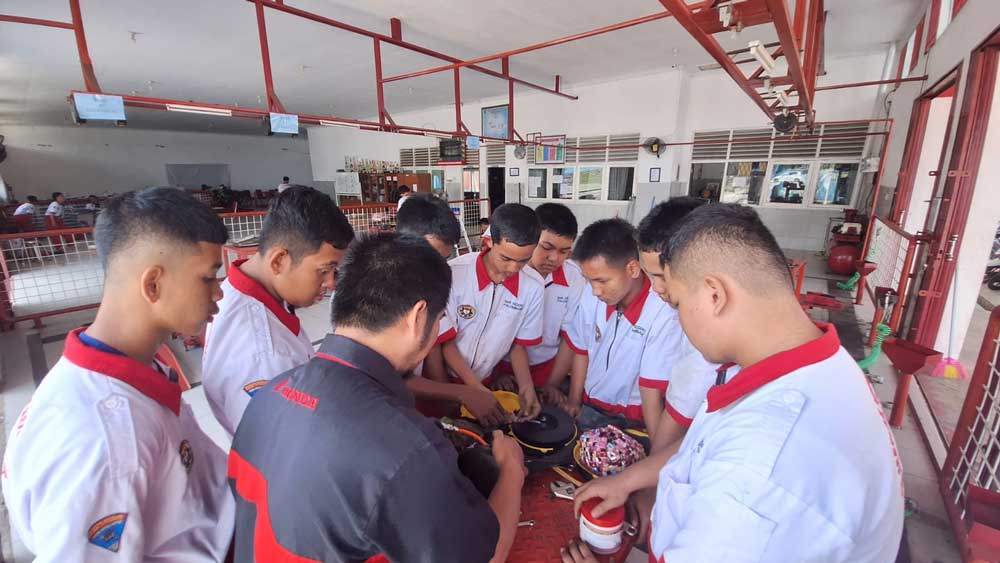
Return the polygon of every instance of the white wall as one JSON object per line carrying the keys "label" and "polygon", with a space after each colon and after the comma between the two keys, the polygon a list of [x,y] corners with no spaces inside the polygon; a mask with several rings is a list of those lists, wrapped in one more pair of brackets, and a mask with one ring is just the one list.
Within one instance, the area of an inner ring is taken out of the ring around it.
{"label": "white wall", "polygon": [[904,222],[904,228],[907,232],[915,233],[923,229],[930,200],[937,178],[928,174],[932,171],[937,170],[940,163],[941,152],[945,142],[945,138],[949,115],[952,107],[953,97],[943,97],[932,100],[929,108],[924,140],[915,174],[913,192],[909,206],[905,211]]}
{"label": "white wall", "polygon": [[[769,120],[722,71],[688,73],[683,68],[660,73],[626,78],[571,89],[580,99],[573,101],[540,93],[515,93],[515,127],[522,135],[531,132],[580,136],[639,132],[642,139],[655,136],[671,141],[689,141],[696,130],[769,126]],[[314,127],[309,130],[313,174],[317,180],[324,180],[344,164],[344,155],[396,160],[400,148],[436,145],[438,139],[415,136],[380,134],[341,128]],[[825,240],[829,216],[841,216],[840,211],[760,208],[761,215],[786,248],[819,250]],[[869,118],[876,98],[877,87],[822,92],[817,95],[816,106],[820,121]],[[820,85],[878,79],[882,71],[884,53],[827,60],[827,76],[820,78]],[[637,182],[647,182],[651,167],[661,167],[661,181],[687,181],[690,175],[690,146],[670,147],[659,159],[641,150],[636,173]],[[397,123],[442,130],[454,130],[455,124],[454,107],[450,106],[392,116]],[[572,202],[571,206],[582,226],[601,218],[627,215],[627,202]],[[476,102],[466,101],[462,109],[463,122],[475,134],[481,130],[481,107],[507,102],[505,97]],[[520,167],[521,177],[507,177],[505,181],[526,183],[527,161],[513,158],[513,147],[507,146],[506,167]],[[488,175],[484,173],[480,175],[484,190]]]}
{"label": "white wall", "polygon": [[237,189],[274,188],[286,174],[295,182],[308,184],[313,181],[307,140],[257,136],[72,126],[9,126],[2,129],[9,156],[0,167],[5,182],[14,186],[16,198],[23,200],[25,195],[34,194],[46,200],[52,191],[61,191],[71,196],[124,191],[140,187],[166,184],[165,163],[189,163],[229,164],[232,186]]}

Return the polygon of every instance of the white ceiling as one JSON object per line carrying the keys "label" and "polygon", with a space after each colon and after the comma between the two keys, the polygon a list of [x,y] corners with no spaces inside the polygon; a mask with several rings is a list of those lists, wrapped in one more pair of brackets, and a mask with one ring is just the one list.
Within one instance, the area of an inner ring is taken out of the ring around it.
{"label": "white ceiling", "polygon": [[[83,19],[98,79],[104,91],[263,108],[263,82],[254,6],[245,0],[81,0]],[[285,0],[293,6],[388,34],[390,16],[402,19],[404,40],[466,59],[523,46],[662,11],[656,0],[577,0],[462,2],[451,0]],[[367,119],[375,114],[373,40],[276,11],[265,10],[276,90],[287,111]],[[549,86],[560,73],[564,89],[571,92],[573,85],[682,66],[692,69],[712,60],[678,24],[670,18],[512,58],[512,75]],[[73,35],[69,30],[0,22],[0,124],[60,124],[69,120],[65,98],[69,90],[83,87]],[[907,32],[927,0],[828,0],[827,56],[876,52]],[[387,111],[395,113],[448,104],[454,99],[450,72],[387,84],[385,88]],[[259,133],[262,125],[251,120],[212,118],[129,108],[129,127]],[[0,13],[70,22],[67,0],[0,0]],[[383,44],[382,55],[385,76],[441,65],[442,61]],[[465,69],[461,75],[463,100],[475,100],[502,95],[507,90],[504,81]],[[717,36],[726,49],[744,48],[749,40],[775,41],[772,25],[745,29],[737,38],[724,33]],[[484,65],[499,70],[499,62]]]}

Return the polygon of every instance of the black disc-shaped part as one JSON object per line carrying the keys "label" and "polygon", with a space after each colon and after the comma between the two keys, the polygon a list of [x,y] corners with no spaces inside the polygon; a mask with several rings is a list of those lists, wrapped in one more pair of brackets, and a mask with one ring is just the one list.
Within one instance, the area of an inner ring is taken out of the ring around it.
{"label": "black disc-shaped part", "polygon": [[511,424],[512,433],[523,443],[540,448],[555,448],[563,446],[572,440],[576,434],[576,426],[571,416],[558,407],[548,405],[543,407],[539,415],[532,420]]}

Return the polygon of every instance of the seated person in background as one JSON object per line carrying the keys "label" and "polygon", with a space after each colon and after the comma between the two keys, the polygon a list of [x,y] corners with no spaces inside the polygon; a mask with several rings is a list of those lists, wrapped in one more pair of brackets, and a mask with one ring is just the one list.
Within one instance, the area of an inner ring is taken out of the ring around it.
{"label": "seated person in background", "polygon": [[[641,268],[634,238],[635,228],[623,219],[617,218],[597,221],[586,228],[576,243],[573,256],[590,285],[590,291],[585,290],[572,322],[564,334],[565,341],[576,354],[573,363],[569,396],[563,407],[579,418],[581,427],[590,428],[613,424],[620,426],[644,427],[653,438],[663,409],[663,390],[671,372],[682,336],[676,314],[662,300],[650,295],[650,281]],[[694,416],[693,408],[684,416]]]}
{"label": "seated person in background", "polygon": [[45,218],[46,227],[50,229],[57,229],[66,228],[63,220],[64,214],[64,206],[66,199],[64,195],[60,192],[54,192],[52,195],[52,201],[46,209]]}
{"label": "seated person in background", "polygon": [[436,425],[413,409],[413,397],[402,382],[401,375],[417,366],[434,343],[449,293],[451,273],[445,260],[420,238],[386,233],[359,239],[349,250],[341,268],[337,298],[334,302],[335,332],[324,340],[315,359],[272,380],[252,399],[234,439],[228,472],[237,501],[236,561],[363,561],[379,554],[395,562],[478,563],[505,561],[517,529],[525,469],[519,444],[499,431],[493,432],[493,454],[499,466],[499,478],[487,501],[459,471],[455,450]]}
{"label": "seated person in background", "polygon": [[[720,371],[719,384],[711,389],[677,453],[663,468],[630,473],[628,480],[596,481],[576,493],[576,506],[595,496],[605,499],[593,514],[621,504],[630,489],[657,486],[650,536],[650,560],[677,563],[708,563],[734,560],[770,562],[803,561],[878,563],[895,561],[903,526],[901,465],[879,401],[853,358],[843,349],[833,325],[816,325],[800,307],[782,250],[752,208],[731,204],[714,204],[695,209],[677,227],[666,248],[666,292],[691,342],[711,362],[744,367]],[[571,545],[569,561],[589,561],[583,549]]]}
{"label": "seated person in background", "polygon": [[[572,320],[586,282],[576,264],[569,260],[578,231],[577,219],[566,205],[555,203],[544,203],[535,209],[542,231],[526,271],[537,273],[542,279],[544,287],[543,322],[543,343],[527,349],[532,378],[535,386],[545,389],[554,373],[560,381],[570,367],[573,354],[567,345],[562,344],[562,354],[560,333],[564,324]],[[497,372],[508,374],[513,373],[508,359],[498,365]],[[517,385],[509,377],[509,385]],[[558,385],[559,381],[554,381],[553,386]]]}
{"label": "seated person in background", "polygon": [[80,562],[159,561],[216,562],[224,560],[232,538],[235,504],[226,486],[226,460],[224,454],[199,428],[191,408],[183,401],[177,375],[157,359],[156,353],[174,332],[198,334],[216,309],[215,302],[222,297],[216,273],[221,266],[221,246],[227,239],[226,227],[213,211],[179,189],[152,188],[112,197],[96,226],[96,246],[106,275],[102,299],[92,326],[69,333],[62,357],[43,380],[18,418],[7,445],[2,474],[3,491],[12,527],[39,562]]}
{"label": "seated person in background", "polygon": [[288,310],[288,306],[307,307],[317,302],[335,288],[335,270],[354,235],[351,225],[330,197],[312,188],[296,186],[284,191],[274,200],[262,226],[257,253],[248,259],[231,263],[223,289],[224,296],[219,305],[219,312],[208,326],[202,363],[202,373],[206,396],[213,413],[229,436],[233,435],[250,398],[274,376],[306,362],[314,354],[313,345],[297,317]]}
{"label": "seated person in background", "polygon": [[410,188],[406,185],[401,185],[399,188],[399,198],[397,202],[397,213],[399,209],[401,209],[406,200],[411,196],[411,192]]}
{"label": "seated person in background", "polygon": [[485,390],[490,383],[494,368],[508,353],[517,384],[521,408],[519,417],[533,419],[541,409],[532,380],[526,348],[542,343],[544,288],[539,276],[522,271],[532,257],[541,229],[534,210],[519,204],[505,204],[495,209],[491,223],[494,239],[491,247],[478,253],[470,253],[449,261],[453,276],[452,287],[439,339],[447,368],[455,376],[468,385]]}
{"label": "seated person in background", "polygon": [[[506,419],[506,414],[491,392],[480,387],[448,382],[440,345],[435,345],[429,352],[417,376],[406,379],[407,387],[419,399],[453,401],[466,405],[470,412],[487,427],[498,425]],[[445,200],[428,194],[415,194],[406,199],[406,204],[401,207],[396,218],[396,232],[425,239],[445,260],[450,256],[461,235],[460,224]]]}
{"label": "seated person in background", "polygon": [[480,236],[479,243],[480,241],[479,248],[481,250],[488,248],[488,244],[490,239],[490,232],[489,227],[490,223],[488,218],[482,217],[479,221]]}
{"label": "seated person in background", "polygon": [[26,197],[27,202],[22,204],[17,207],[14,213],[14,216],[25,215],[34,215],[36,211],[36,206],[38,202],[38,198],[34,195],[30,195]]}

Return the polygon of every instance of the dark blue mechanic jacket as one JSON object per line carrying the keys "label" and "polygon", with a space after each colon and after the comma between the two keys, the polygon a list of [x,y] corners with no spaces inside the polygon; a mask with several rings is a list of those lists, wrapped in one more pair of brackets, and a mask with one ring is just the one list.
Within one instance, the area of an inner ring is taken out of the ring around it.
{"label": "dark blue mechanic jacket", "polygon": [[237,502],[235,553],[237,563],[309,562],[360,562],[381,554],[393,562],[460,563],[487,562],[492,557],[499,535],[499,524],[487,502],[458,470],[456,452],[432,421],[414,410],[414,400],[400,376],[385,358],[367,347],[342,336],[329,335],[315,358],[277,377],[256,391],[236,431],[229,460],[229,477]]}

